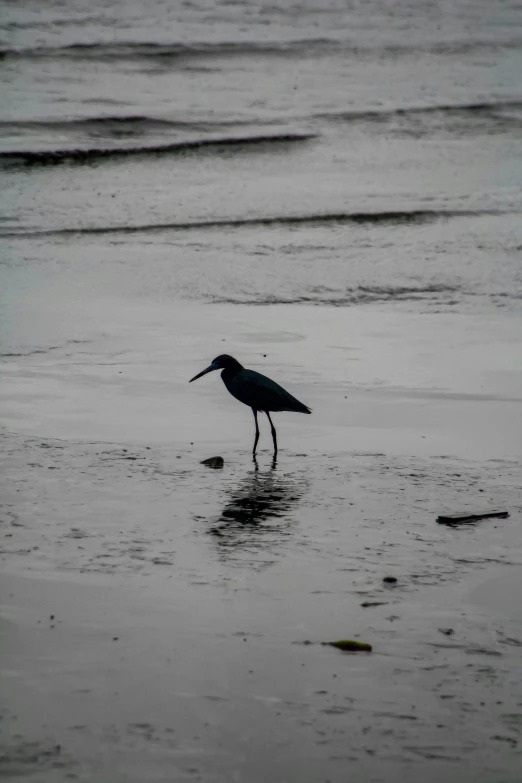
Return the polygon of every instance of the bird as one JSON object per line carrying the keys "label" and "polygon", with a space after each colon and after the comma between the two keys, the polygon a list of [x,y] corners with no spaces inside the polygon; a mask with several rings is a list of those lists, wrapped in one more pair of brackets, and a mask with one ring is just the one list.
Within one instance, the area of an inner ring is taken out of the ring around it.
{"label": "bird", "polygon": [[252,409],[256,427],[253,453],[254,460],[259,437],[258,412],[265,412],[270,424],[274,450],[274,459],[278,451],[277,434],[269,412],[290,411],[311,414],[311,409],[293,396],[273,380],[253,370],[247,369],[238,361],[230,355],[222,354],[215,358],[207,368],[192,378],[190,383],[213,371],[222,370],[221,377],[227,389],[231,395]]}

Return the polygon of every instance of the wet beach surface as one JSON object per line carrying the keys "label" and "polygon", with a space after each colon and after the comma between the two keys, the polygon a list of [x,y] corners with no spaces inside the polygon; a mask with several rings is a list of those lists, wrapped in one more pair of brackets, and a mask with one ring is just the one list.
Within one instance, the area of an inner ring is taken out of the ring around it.
{"label": "wet beach surface", "polygon": [[[235,404],[215,375],[199,388],[186,383],[195,366],[191,355],[204,353],[199,324],[165,362],[159,361],[185,313],[155,312],[146,334],[120,335],[114,356],[104,342],[5,359],[3,405],[18,431],[3,432],[2,575],[3,769],[6,778],[46,780],[344,780],[351,769],[367,780],[435,781],[457,775],[468,781],[515,780],[519,772],[522,705],[519,676],[522,617],[519,604],[522,552],[518,410],[521,401],[509,387],[513,355],[499,356],[514,323],[470,324],[469,342],[441,352],[455,325],[433,339],[431,315],[421,334],[417,315],[417,346],[430,358],[420,365],[411,340],[406,354],[403,347],[413,316],[370,307],[363,316],[355,310],[304,308],[309,333],[290,332],[293,308],[269,307],[271,328],[261,330],[247,308],[227,313],[234,353],[258,354],[257,367],[269,360],[316,409],[312,417],[277,416],[282,452],[273,466],[268,427],[263,427],[257,465],[250,458],[253,424],[249,410]],[[508,507],[511,516],[453,528],[435,523],[438,512]],[[371,643],[373,653],[343,653],[318,644],[345,637]],[[362,355],[347,382],[333,372],[339,350]],[[225,314],[218,307],[202,307],[211,333]],[[318,351],[315,341],[325,347],[313,373],[308,373],[304,354]],[[225,456],[222,469],[209,469],[199,461],[216,453]],[[497,374],[482,373],[472,346],[479,346],[485,368],[497,362]],[[270,346],[266,360],[258,353],[258,343]],[[337,343],[329,346],[326,330],[333,328]]]}
{"label": "wet beach surface", "polygon": [[[448,457],[414,458],[355,452],[297,454],[286,450],[275,469],[262,451],[257,470],[242,451],[218,471],[199,465],[192,450],[179,453],[172,448],[76,443],[36,438],[10,437],[4,447],[6,475],[2,577],[3,773],[7,779],[66,780],[345,780],[348,768],[368,780],[438,780],[458,774],[468,780],[487,781],[520,771],[520,728],[522,720],[519,675],[522,618],[519,602],[521,561],[519,465],[507,459],[481,463]],[[512,517],[454,529],[434,523],[442,498],[446,508],[507,505]],[[347,636],[372,643],[372,654],[344,654],[317,643]]]}
{"label": "wet beach surface", "polygon": [[[2,3],[0,161],[1,496],[0,777],[24,782],[214,781],[218,783],[416,782],[517,783],[522,777],[521,609],[522,295],[520,205],[522,201],[522,13],[517,2],[407,3],[216,3],[68,4]],[[259,458],[252,463],[253,415],[229,396],[215,374],[189,386],[187,381],[223,351],[273,378],[313,408],[313,415],[277,414],[280,459],[272,464],[269,428],[262,420]],[[438,513],[506,508],[511,516],[455,527],[436,524]],[[372,653],[343,653],[319,643],[345,638],[369,642]],[[216,454],[225,460],[220,470],[200,463]]]}

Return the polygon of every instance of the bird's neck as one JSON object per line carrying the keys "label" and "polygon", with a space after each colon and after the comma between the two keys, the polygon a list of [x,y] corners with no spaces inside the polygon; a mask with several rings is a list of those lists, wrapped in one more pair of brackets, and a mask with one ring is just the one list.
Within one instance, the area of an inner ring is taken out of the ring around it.
{"label": "bird's neck", "polygon": [[242,365],[239,362],[235,361],[235,363],[228,366],[221,372],[221,377],[226,386],[230,382],[240,371],[244,369]]}

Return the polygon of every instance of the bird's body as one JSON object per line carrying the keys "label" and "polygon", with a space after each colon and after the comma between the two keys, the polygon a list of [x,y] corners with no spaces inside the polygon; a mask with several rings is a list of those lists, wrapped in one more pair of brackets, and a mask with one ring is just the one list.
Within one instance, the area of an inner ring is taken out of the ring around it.
{"label": "bird's body", "polygon": [[310,413],[310,409],[295,398],[278,384],[269,378],[256,371],[243,368],[236,372],[225,369],[221,374],[222,379],[230,394],[243,403],[256,410],[274,412],[289,411],[305,413]]}
{"label": "bird's body", "polygon": [[213,370],[222,369],[221,377],[227,389],[231,395],[252,409],[256,425],[256,435],[253,452],[255,456],[259,433],[257,415],[259,411],[266,413],[270,423],[274,446],[274,452],[277,453],[277,441],[276,432],[269,414],[273,412],[289,411],[310,414],[311,410],[274,381],[258,372],[244,368],[236,359],[227,355],[221,355],[215,359],[207,369],[190,380],[192,381]]}

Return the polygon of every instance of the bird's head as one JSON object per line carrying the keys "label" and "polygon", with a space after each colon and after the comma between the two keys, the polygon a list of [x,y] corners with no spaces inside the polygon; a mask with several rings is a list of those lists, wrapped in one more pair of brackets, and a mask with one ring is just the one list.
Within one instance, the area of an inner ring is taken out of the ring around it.
{"label": "bird's head", "polygon": [[215,358],[207,368],[192,378],[189,382],[191,382],[215,370],[225,369],[238,371],[243,369],[242,365],[230,355],[223,354]]}

